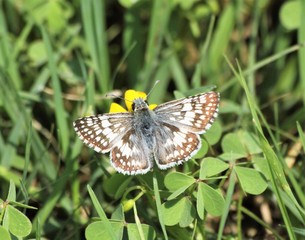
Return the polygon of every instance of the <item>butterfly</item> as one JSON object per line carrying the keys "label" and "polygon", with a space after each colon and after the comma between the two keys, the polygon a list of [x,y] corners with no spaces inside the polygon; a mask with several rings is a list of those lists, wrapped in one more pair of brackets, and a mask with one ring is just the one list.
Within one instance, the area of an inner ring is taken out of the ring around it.
{"label": "butterfly", "polygon": [[84,143],[97,152],[104,153],[110,152],[110,160],[111,164],[118,172],[129,175],[144,174],[151,170],[155,162],[160,169],[164,170],[183,163],[188,160],[197,153],[201,146],[200,134],[205,133],[211,126],[218,114],[219,104],[219,93],[213,91],[171,101],[158,105],[149,106],[147,102],[145,93],[132,90],[128,90],[125,94],[125,101],[130,112],[122,112],[102,114],[80,118],[73,123],[75,130],[79,137]]}

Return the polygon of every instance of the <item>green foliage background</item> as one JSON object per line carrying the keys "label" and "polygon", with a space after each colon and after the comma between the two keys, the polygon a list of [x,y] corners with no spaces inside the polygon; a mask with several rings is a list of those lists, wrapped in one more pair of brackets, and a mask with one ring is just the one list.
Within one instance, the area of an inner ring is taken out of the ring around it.
{"label": "green foliage background", "polygon": [[[304,179],[302,174],[304,170],[305,68],[305,40],[305,1],[276,1],[266,0],[244,1],[156,0],[152,1],[46,0],[1,0],[0,5],[0,131],[0,234],[9,240],[12,235],[22,238],[73,239],[154,239],[181,239],[262,238],[272,235],[280,239],[296,239],[304,237],[305,210]],[[149,97],[150,103],[159,103],[209,90],[215,86],[221,95],[220,116],[208,133],[202,136],[203,146],[198,154],[186,164],[167,171],[156,170],[143,176],[124,176],[115,172],[109,163],[108,156],[96,154],[81,143],[73,130],[72,121],[84,115],[107,112],[112,101],[105,94],[121,95],[128,88],[148,92],[157,80],[161,80]]]}

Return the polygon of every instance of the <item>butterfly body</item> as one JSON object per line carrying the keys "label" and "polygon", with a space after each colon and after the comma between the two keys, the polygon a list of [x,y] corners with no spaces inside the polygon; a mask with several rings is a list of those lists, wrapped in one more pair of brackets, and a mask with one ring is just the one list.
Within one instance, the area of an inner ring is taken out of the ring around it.
{"label": "butterfly body", "polygon": [[201,145],[200,134],[204,133],[211,125],[214,120],[217,116],[219,101],[219,94],[214,92],[204,93],[186,98],[176,100],[161,104],[151,110],[143,97],[134,99],[132,104],[133,112],[106,114],[87,117],[82,118],[74,122],[74,127],[81,140],[96,151],[105,153],[110,151],[110,161],[113,167],[119,172],[130,175],[141,174],[147,173],[152,167],[154,160],[160,169],[166,169],[182,163],[186,161],[199,151]]}
{"label": "butterfly body", "polygon": [[139,98],[140,99],[135,99],[134,104],[134,110],[133,115],[134,115],[133,119],[133,123],[132,125],[138,135],[143,135],[144,138],[150,143],[152,142],[153,132],[157,125],[157,119],[155,113],[151,110],[149,109],[147,104],[143,99]]}

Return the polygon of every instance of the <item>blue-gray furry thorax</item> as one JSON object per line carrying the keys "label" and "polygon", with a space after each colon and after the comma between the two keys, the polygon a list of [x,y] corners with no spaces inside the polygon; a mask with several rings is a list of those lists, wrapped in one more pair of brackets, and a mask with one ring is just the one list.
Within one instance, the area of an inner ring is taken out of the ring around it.
{"label": "blue-gray furry thorax", "polygon": [[154,138],[153,138],[155,130],[158,125],[157,118],[156,120],[157,115],[151,110],[148,108],[148,104],[141,98],[139,98],[134,100],[134,116],[132,125],[134,126],[135,134],[145,141],[151,151],[153,148],[154,142]]}

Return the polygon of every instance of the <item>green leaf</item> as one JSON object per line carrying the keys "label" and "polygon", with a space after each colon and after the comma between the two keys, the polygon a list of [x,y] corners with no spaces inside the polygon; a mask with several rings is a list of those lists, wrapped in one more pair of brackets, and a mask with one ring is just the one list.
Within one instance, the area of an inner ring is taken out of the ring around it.
{"label": "green leaf", "polygon": [[8,229],[6,229],[2,226],[0,226],[0,235],[2,240],[11,240],[11,238],[9,232],[6,230]]}
{"label": "green leaf", "polygon": [[35,207],[20,203],[21,202],[9,201],[9,204],[12,206],[16,207],[17,206],[18,207],[30,209],[36,209],[34,210],[38,209]]}
{"label": "green leaf", "polygon": [[178,222],[181,227],[185,227],[189,225],[193,220],[195,215],[195,211],[190,200],[186,197],[182,198],[168,201],[166,203],[162,204],[162,208],[164,219],[164,221],[165,225],[172,226],[178,224]]}
{"label": "green leaf", "polygon": [[132,179],[132,177],[123,175],[121,174],[115,174],[113,175],[103,183],[103,187],[106,193],[110,196],[115,197],[115,199],[119,199],[124,193],[125,192],[127,187]]}
{"label": "green leaf", "polygon": [[224,153],[235,154],[237,154],[243,157],[247,157],[247,153],[240,140],[240,137],[235,133],[227,133],[223,138],[221,145]]}
{"label": "green leaf", "polygon": [[34,42],[29,45],[28,52],[29,57],[31,60],[33,65],[37,67],[38,66],[39,66],[47,61],[47,55],[44,43],[40,40]]}
{"label": "green leaf", "polygon": [[185,190],[191,185],[187,186],[187,185],[180,188],[175,191],[169,196],[168,196],[167,200],[172,200],[176,198],[180,195],[184,193],[185,191]]}
{"label": "green leaf", "polygon": [[130,8],[142,0],[119,0],[119,2],[122,6],[126,8]]}
{"label": "green leaf", "polygon": [[299,1],[287,1],[286,3],[282,5],[280,12],[280,20],[282,24],[286,29],[291,30],[297,29],[300,26],[301,22],[301,2]]}
{"label": "green leaf", "polygon": [[22,212],[15,208],[9,205],[8,204],[5,213],[5,221],[7,221],[8,226],[8,230],[14,235],[18,237],[24,237],[30,234],[31,230],[32,230],[32,226],[31,222]]}
{"label": "green leaf", "polygon": [[207,153],[209,148],[209,144],[208,143],[205,139],[201,139],[201,144],[202,144],[200,149],[199,150],[193,157],[195,159],[202,159]]}
{"label": "green leaf", "polygon": [[111,215],[111,219],[114,220],[121,221],[125,221],[125,217],[123,209],[123,205],[121,204],[119,204],[115,209]]}
{"label": "green leaf", "polygon": [[231,161],[242,158],[246,157],[243,155],[245,154],[231,153],[223,153],[219,155],[218,158],[222,160]]}
{"label": "green leaf", "polygon": [[164,183],[167,189],[168,189],[171,191],[175,191],[183,187],[186,189],[194,183],[196,182],[196,179],[192,177],[182,173],[176,172],[172,172],[167,175],[164,180]]}
{"label": "green leaf", "polygon": [[250,154],[254,154],[261,153],[262,151],[258,144],[258,140],[256,136],[253,134],[246,131],[241,130],[234,133],[230,133],[224,136],[224,137],[221,144],[222,146],[223,152],[229,154],[227,153],[232,154],[232,157],[246,157]]}
{"label": "green leaf", "polygon": [[[203,187],[198,187],[197,198],[197,199],[196,203],[198,216],[203,220],[204,218],[204,202],[202,188]],[[200,182],[199,185],[200,186]]]}
{"label": "green leaf", "polygon": [[229,164],[226,163],[222,161],[217,158],[209,157],[206,158],[205,157],[201,163],[200,172],[200,179],[204,179],[208,177],[216,175],[220,173],[229,168]]}
{"label": "green leaf", "polygon": [[198,186],[198,194],[202,194],[201,195],[198,199],[198,195],[197,197],[197,201],[199,200],[203,200],[204,203],[203,204],[207,212],[213,216],[219,216],[223,213],[225,201],[221,193],[208,185],[204,183],[200,182]]}
{"label": "green leaf", "polygon": [[222,128],[220,122],[221,121],[215,121],[209,130],[203,135],[204,137],[207,141],[209,145],[213,145],[217,143],[220,139],[222,134]]}
{"label": "green leaf", "polygon": [[229,99],[226,99],[221,101],[223,106],[225,106],[222,109],[222,114],[227,113],[236,113],[234,114],[239,115],[244,114],[244,111],[241,111],[241,109],[242,107],[234,101],[233,101]]}
{"label": "green leaf", "polygon": [[[107,229],[108,225],[108,223],[102,221],[98,221],[98,222],[91,223],[86,229],[85,231],[85,235],[87,240],[91,240],[110,239],[122,239],[123,235],[124,224],[121,222],[111,222],[111,229]],[[110,231],[112,231],[112,234],[110,234]],[[115,236],[115,238],[112,237]]]}
{"label": "green leaf", "polygon": [[[127,227],[128,239],[141,239],[140,236],[138,229],[136,224],[128,224]],[[141,226],[143,230],[144,235],[144,239],[151,240],[149,239],[154,239],[156,238],[156,234],[154,228],[150,226],[145,224],[141,224]]]}
{"label": "green leaf", "polygon": [[234,169],[238,177],[241,186],[244,191],[248,193],[256,195],[261,193],[264,192],[267,187],[267,183],[263,177],[263,175],[256,170],[254,169],[244,167],[236,166],[235,165]]}
{"label": "green leaf", "polygon": [[253,157],[252,160],[254,164],[255,169],[256,169],[262,173],[268,181],[269,180],[271,179],[271,175],[270,170],[269,168],[267,159],[263,157]]}
{"label": "green leaf", "polygon": [[10,179],[9,193],[8,191],[7,201],[16,201],[16,187],[13,181],[11,180]]}
{"label": "green leaf", "polygon": [[258,143],[258,139],[257,136],[250,132],[246,131],[238,131],[237,133],[241,140],[244,144],[243,144],[247,152],[251,154],[257,154],[262,152],[261,148]]}

